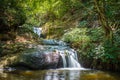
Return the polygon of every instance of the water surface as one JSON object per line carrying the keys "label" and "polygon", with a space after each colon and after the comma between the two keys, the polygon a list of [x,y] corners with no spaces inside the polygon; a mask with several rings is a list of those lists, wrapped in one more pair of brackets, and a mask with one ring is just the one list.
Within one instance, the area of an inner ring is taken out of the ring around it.
{"label": "water surface", "polygon": [[0,72],[0,80],[120,80],[120,73],[105,72],[96,70],[91,70],[87,69],[89,70],[84,69],[70,68],[66,68],[62,69],[58,69],[44,70],[40,70],[32,71],[28,70],[24,71],[15,71],[7,73],[5,73],[1,71]]}

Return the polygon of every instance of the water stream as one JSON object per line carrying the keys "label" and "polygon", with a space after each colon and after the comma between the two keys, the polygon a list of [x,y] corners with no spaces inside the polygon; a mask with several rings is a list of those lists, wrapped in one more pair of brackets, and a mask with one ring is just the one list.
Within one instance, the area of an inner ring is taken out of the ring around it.
{"label": "water stream", "polygon": [[[77,57],[77,53],[72,49],[68,47],[65,46],[67,45],[63,42],[54,40],[46,40],[42,41],[45,43],[44,48],[43,46],[39,46],[39,49],[44,50],[45,48],[45,50],[49,49],[50,50],[56,50],[56,52],[60,54],[63,65],[62,68],[55,69],[43,70],[33,70],[35,71],[29,70],[13,70],[11,69],[7,72],[3,71],[3,69],[0,69],[0,80],[120,80],[120,73],[112,72],[114,73],[110,72],[107,72],[95,70],[88,69],[82,68],[78,61]],[[37,28],[36,29],[35,27],[34,32],[40,36],[40,30],[39,32]],[[58,46],[55,46],[56,45]],[[38,46],[37,47],[38,49]]]}
{"label": "water stream", "polygon": [[42,32],[42,28],[33,27],[33,32],[35,33],[40,37]]}
{"label": "water stream", "polygon": [[78,61],[77,57],[77,53],[73,53],[76,51],[71,52],[73,51],[68,51],[64,52],[60,51],[60,55],[62,59],[63,65],[64,68],[68,67],[73,68],[81,68],[81,66]]}

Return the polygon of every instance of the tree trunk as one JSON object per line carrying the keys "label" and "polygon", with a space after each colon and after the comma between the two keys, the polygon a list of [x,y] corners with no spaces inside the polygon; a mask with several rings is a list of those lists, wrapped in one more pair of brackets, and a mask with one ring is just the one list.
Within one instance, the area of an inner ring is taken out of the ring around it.
{"label": "tree trunk", "polygon": [[112,42],[113,33],[111,28],[108,23],[107,19],[105,15],[105,7],[106,3],[105,5],[105,0],[99,1],[101,0],[94,0],[94,3],[99,17],[100,22],[104,30],[105,34],[105,38],[106,40],[110,40]]}

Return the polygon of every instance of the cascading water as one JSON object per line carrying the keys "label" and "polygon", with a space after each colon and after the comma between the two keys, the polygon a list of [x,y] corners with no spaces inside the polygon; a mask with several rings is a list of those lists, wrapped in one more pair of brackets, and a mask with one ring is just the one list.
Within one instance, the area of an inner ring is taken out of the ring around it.
{"label": "cascading water", "polygon": [[[74,68],[72,67],[76,68],[80,68],[81,67],[78,61],[77,55],[76,51],[68,47],[66,43],[62,41],[54,40],[55,39],[46,40],[44,39],[42,43],[45,45],[52,45],[51,49],[54,50],[55,48],[60,55],[62,60],[62,62],[63,66],[61,67],[65,68],[69,67],[70,68]],[[38,28],[34,27],[33,32],[34,30],[34,33],[38,34],[39,38],[40,37],[42,30],[42,28]],[[58,48],[55,47],[56,45],[57,47]]]}
{"label": "cascading water", "polygon": [[66,68],[81,68],[81,66],[78,61],[78,60],[77,56],[78,58],[76,51],[73,49],[72,49],[68,46],[67,45],[65,42],[52,39],[48,40],[43,40],[43,42],[42,43],[48,47],[49,45],[49,51],[50,49],[55,51],[57,51],[55,52],[59,54],[61,58],[60,57],[61,61],[60,59],[62,66],[60,64],[61,67]]}
{"label": "cascading water", "polygon": [[65,68],[69,67],[70,68],[80,68],[81,66],[78,61],[77,56],[76,52],[75,54],[74,52],[76,51],[72,52],[74,51],[69,51],[67,50],[63,52],[61,51],[59,52],[62,59],[63,67]]}
{"label": "cascading water", "polygon": [[67,65],[65,54],[64,54],[60,52],[60,55],[62,59],[63,65],[64,68],[68,66]]}
{"label": "cascading water", "polygon": [[33,27],[33,32],[35,33],[40,37],[42,32],[42,28]]}

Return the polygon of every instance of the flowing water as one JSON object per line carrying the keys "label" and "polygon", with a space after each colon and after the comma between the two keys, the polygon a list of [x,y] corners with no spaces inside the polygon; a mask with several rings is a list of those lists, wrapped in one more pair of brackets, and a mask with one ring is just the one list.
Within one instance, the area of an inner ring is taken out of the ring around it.
{"label": "flowing water", "polygon": [[35,33],[40,37],[42,30],[42,28],[33,27],[33,32]]}
{"label": "flowing water", "polygon": [[[77,53],[72,49],[68,47],[65,43],[61,41],[51,40],[44,40],[43,43],[48,44],[47,46],[41,47],[42,46],[37,47],[42,50],[42,49],[44,50],[45,48],[45,51],[49,49],[50,50],[55,50],[60,54],[63,66],[62,66],[63,68],[54,69],[46,70],[37,70],[33,71],[29,70],[14,70],[10,68],[8,72],[4,71],[1,68],[0,71],[0,80],[120,80],[120,73],[99,71],[97,70],[86,69],[82,68],[78,61],[77,57]],[[37,28],[34,28],[34,32],[40,36],[41,32],[42,31]],[[53,45],[55,45],[54,46],[49,46],[48,45]],[[56,45],[57,45],[59,46],[55,46]]]}
{"label": "flowing water", "polygon": [[60,54],[63,65],[62,67],[64,68],[53,69],[45,70],[37,70],[33,71],[29,70],[15,70],[11,68],[9,68],[8,72],[4,71],[1,68],[0,71],[0,80],[120,80],[120,73],[111,72],[107,72],[95,70],[88,69],[82,68],[78,61],[77,57],[77,53],[72,49],[68,47],[62,46],[50,46],[46,45],[48,46],[39,46],[39,50],[41,47],[44,51],[44,49],[47,50],[47,49],[51,50],[55,50]]}
{"label": "flowing water", "polygon": [[84,69],[72,68],[62,68],[60,69],[56,69],[46,70],[30,71],[14,71],[10,73],[8,73],[0,72],[0,80],[120,80],[120,75],[119,73],[103,72],[104,71],[91,70],[87,69],[89,70]]}
{"label": "flowing water", "polygon": [[[63,68],[54,69],[46,70],[37,70],[33,71],[29,70],[15,70],[11,68],[9,68],[8,72],[4,71],[1,68],[0,71],[0,80],[120,80],[120,73],[112,72],[107,72],[95,70],[87,69],[82,68],[78,61],[77,56],[77,52],[72,49],[63,45],[59,46],[51,46],[47,45],[45,46],[37,46],[38,49],[39,47],[39,49],[44,51],[45,49],[45,51],[49,49],[49,51],[51,50],[55,50],[57,51],[55,52],[60,54],[63,66],[62,66]],[[63,42],[57,42],[54,40],[46,40],[47,44],[50,43],[51,45],[55,45],[56,44],[60,45]]]}

